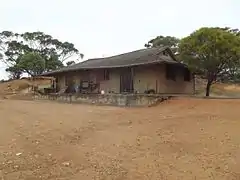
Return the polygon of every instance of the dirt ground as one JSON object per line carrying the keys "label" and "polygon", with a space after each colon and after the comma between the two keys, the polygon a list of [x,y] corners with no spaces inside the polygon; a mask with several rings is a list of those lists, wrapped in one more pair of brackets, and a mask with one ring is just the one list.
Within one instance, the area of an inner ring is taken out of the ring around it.
{"label": "dirt ground", "polygon": [[97,106],[59,104],[51,102],[0,100],[0,180],[75,180],[106,179],[121,180],[132,179],[143,180],[200,179],[208,179],[229,180],[240,179],[240,100],[212,100],[190,99],[177,99],[164,102],[157,107],[147,108],[124,108]]}

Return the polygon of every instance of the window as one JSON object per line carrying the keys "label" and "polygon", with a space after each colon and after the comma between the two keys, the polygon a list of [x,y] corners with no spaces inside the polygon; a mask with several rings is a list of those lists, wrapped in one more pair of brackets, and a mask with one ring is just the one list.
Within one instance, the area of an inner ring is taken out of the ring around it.
{"label": "window", "polygon": [[110,79],[109,70],[104,70],[104,80],[109,80]]}
{"label": "window", "polygon": [[166,79],[176,81],[176,74],[177,70],[175,66],[174,65],[166,64]]}
{"label": "window", "polygon": [[191,79],[191,74],[189,70],[190,69],[184,68],[184,81],[190,81]]}

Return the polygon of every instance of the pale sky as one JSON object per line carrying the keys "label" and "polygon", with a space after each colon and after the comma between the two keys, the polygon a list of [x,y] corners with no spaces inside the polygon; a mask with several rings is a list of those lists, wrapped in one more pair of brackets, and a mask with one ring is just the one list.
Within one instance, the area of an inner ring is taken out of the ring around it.
{"label": "pale sky", "polygon": [[[240,1],[238,0],[150,0],[55,0],[1,0],[0,11],[0,31],[7,30],[18,32],[42,31],[62,41],[68,41],[75,44],[76,48],[85,55],[84,59],[114,55],[143,48],[145,43],[149,40],[159,35],[168,35],[175,36],[180,38],[188,35],[193,31],[203,26],[227,26],[235,28],[240,28]],[[0,64],[0,79],[7,78],[3,64]]]}

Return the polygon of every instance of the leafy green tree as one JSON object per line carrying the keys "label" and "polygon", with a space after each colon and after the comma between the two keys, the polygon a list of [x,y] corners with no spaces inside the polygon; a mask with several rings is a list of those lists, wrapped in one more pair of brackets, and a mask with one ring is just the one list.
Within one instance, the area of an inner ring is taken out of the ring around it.
{"label": "leafy green tree", "polygon": [[31,53],[27,53],[19,57],[19,61],[17,65],[17,66],[21,71],[22,72],[28,73],[29,75],[34,76],[38,75],[42,73],[43,73],[45,65],[45,59],[38,54],[39,53],[29,52]]}
{"label": "leafy green tree", "polygon": [[17,65],[13,65],[13,66],[6,68],[6,72],[10,73],[10,77],[9,75],[10,79],[20,79],[21,75],[22,75],[22,71],[21,70]]}
{"label": "leafy green tree", "polygon": [[45,66],[44,71],[48,72],[49,71],[55,70],[63,67],[64,66],[62,62],[59,60],[57,55],[52,54],[51,57],[50,55],[48,59],[47,57],[47,61],[45,58]]}
{"label": "leafy green tree", "polygon": [[183,38],[180,42],[179,47],[179,51],[181,59],[185,61],[194,72],[199,74],[203,77],[207,79],[206,92],[206,96],[209,96],[210,92],[210,88],[213,83],[224,76],[229,75],[231,71],[237,67],[239,68],[240,42],[240,37],[233,32],[228,29],[216,27],[217,28],[208,28],[204,27],[194,32],[187,37]]}
{"label": "leafy green tree", "polygon": [[[83,54],[79,53],[79,52],[72,43],[66,42],[62,42],[57,39],[55,39],[51,36],[42,32],[27,32],[22,34],[14,33],[10,31],[4,31],[0,33],[0,52],[3,56],[2,60],[8,67],[6,70],[11,73],[13,77],[18,78],[23,73],[22,69],[19,69],[20,58],[25,54],[32,53],[36,53],[42,57],[45,61],[44,68],[43,72],[54,70],[63,67],[64,62],[73,57],[77,59],[83,58]],[[31,69],[32,67],[28,68]]]}
{"label": "leafy green tree", "polygon": [[83,54],[79,53],[79,51],[75,48],[74,44],[67,42],[62,42],[57,39],[55,39],[51,36],[43,33],[44,32],[27,32],[23,34],[20,34],[20,37],[22,37],[25,43],[23,44],[27,44],[29,48],[33,49],[38,52],[43,56],[45,56],[49,58],[49,56],[53,55],[57,56],[59,61],[63,62],[70,58],[70,57],[75,56],[78,58],[76,59],[83,58]]}
{"label": "leafy green tree", "polygon": [[146,44],[145,43],[145,47],[149,48],[154,47],[168,46],[172,49],[173,53],[176,53],[178,50],[178,44],[180,40],[178,38],[170,36],[157,36],[156,38],[152,39]]}

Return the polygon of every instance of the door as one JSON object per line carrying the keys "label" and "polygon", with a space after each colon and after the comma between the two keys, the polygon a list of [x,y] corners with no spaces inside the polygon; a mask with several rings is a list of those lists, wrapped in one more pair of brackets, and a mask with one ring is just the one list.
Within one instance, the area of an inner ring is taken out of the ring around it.
{"label": "door", "polygon": [[133,84],[133,68],[125,68],[121,70],[120,77],[120,93],[133,93],[134,89]]}

